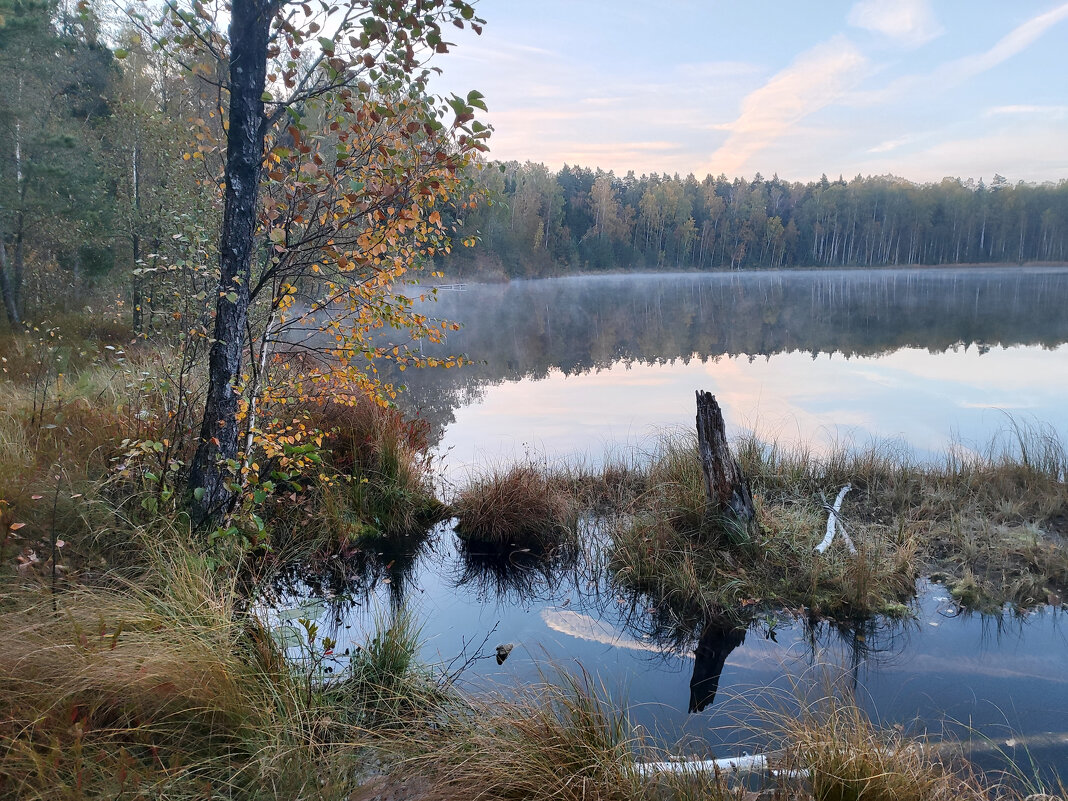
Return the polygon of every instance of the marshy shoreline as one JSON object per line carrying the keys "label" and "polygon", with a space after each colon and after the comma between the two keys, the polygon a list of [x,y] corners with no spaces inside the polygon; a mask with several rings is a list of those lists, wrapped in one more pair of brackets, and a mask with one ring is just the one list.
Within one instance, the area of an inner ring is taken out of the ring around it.
{"label": "marshy shoreline", "polygon": [[[547,668],[542,680],[501,697],[459,691],[455,669],[419,664],[419,620],[398,605],[347,655],[311,616],[287,615],[288,637],[278,637],[279,622],[250,612],[275,578],[288,570],[352,580],[364,573],[400,578],[435,522],[453,517],[463,545],[491,543],[509,564],[518,550],[531,571],[576,550],[597,563],[610,587],[653,603],[662,622],[695,643],[712,620],[737,628],[778,613],[847,622],[908,616],[918,576],[944,582],[961,609],[1020,611],[1061,603],[1068,581],[1064,445],[1041,431],[1016,430],[1013,447],[982,454],[953,452],[942,463],[922,462],[889,445],[819,454],[744,438],[732,444],[755,495],[761,534],[750,542],[724,545],[707,510],[693,438],[687,431],[664,435],[653,448],[593,468],[534,459],[477,475],[453,498],[437,499],[425,426],[386,406],[313,400],[292,412],[309,429],[324,432],[316,477],[262,490],[259,527],[207,543],[190,527],[172,477],[188,456],[169,438],[168,353],[133,346],[107,331],[87,332],[73,345],[8,343],[4,406],[12,412],[0,426],[4,578],[0,595],[0,753],[0,798],[742,798],[746,789],[723,772],[643,774],[635,764],[669,759],[676,745],[648,738],[594,676],[579,668]],[[844,686],[804,699],[801,717],[767,714],[762,737],[775,744],[778,797],[1016,797],[1037,788],[1029,773],[981,775],[941,749],[917,749],[914,738],[872,723]],[[827,528],[827,506],[848,482],[840,517],[858,553],[838,539],[822,554],[813,550]]]}

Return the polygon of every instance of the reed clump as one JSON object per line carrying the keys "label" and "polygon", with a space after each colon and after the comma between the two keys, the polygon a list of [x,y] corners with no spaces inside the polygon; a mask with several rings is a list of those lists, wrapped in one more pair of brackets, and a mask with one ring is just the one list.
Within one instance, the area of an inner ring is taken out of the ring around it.
{"label": "reed clump", "polygon": [[857,545],[855,554],[838,542],[822,555],[813,550],[824,534],[827,514],[818,497],[795,497],[788,502],[768,503],[758,490],[759,535],[747,544],[730,546],[718,535],[716,518],[709,515],[695,436],[682,435],[663,438],[649,465],[646,492],[636,498],[627,515],[620,517],[612,535],[610,565],[617,580],[632,590],[645,593],[683,617],[749,616],[762,609],[805,608],[815,615],[844,619],[899,612],[913,593],[917,569],[914,542],[895,537],[892,532],[878,526],[850,527]]}
{"label": "reed clump", "polygon": [[881,729],[875,726],[849,692],[802,702],[798,707],[760,713],[778,741],[776,766],[792,778],[784,780],[786,787],[796,786],[802,797],[820,801],[981,801],[993,798],[1013,799],[1021,797],[1007,786],[986,784],[964,761],[948,762],[942,757],[945,747],[937,748],[921,739],[910,738],[897,729]]}
{"label": "reed clump", "polygon": [[328,480],[318,486],[314,512],[331,536],[333,547],[422,534],[445,517],[446,507],[436,496],[433,484],[433,467],[429,453],[429,429],[424,420],[406,418],[396,407],[384,406],[362,396],[347,403],[328,401],[311,404],[308,408],[309,424],[327,434],[324,443],[329,469]]}
{"label": "reed clump", "polygon": [[527,463],[487,472],[477,477],[461,491],[453,504],[453,511],[457,519],[457,534],[463,539],[503,548],[528,548],[547,551],[575,542],[575,498],[560,477],[542,466]]}

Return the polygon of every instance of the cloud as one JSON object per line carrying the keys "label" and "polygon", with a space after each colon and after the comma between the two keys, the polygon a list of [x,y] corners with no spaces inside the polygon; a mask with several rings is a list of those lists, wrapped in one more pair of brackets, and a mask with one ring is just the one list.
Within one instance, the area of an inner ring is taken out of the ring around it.
{"label": "cloud", "polygon": [[[639,640],[619,631],[609,624],[586,615],[569,610],[551,609],[542,609],[541,614],[542,619],[550,629],[581,639],[601,644],[632,650],[644,651],[654,653],[665,653],[662,649],[651,643]],[[679,656],[693,656],[688,653],[684,653]]]}
{"label": "cloud", "polygon": [[711,155],[708,172],[715,173],[739,174],[751,157],[785,135],[806,116],[835,102],[862,79],[869,62],[847,38],[837,36],[800,54],[791,65],[773,76],[762,86],[743,98],[740,115],[729,125],[730,135],[724,144]]}
{"label": "cloud", "polygon": [[992,107],[986,110],[985,116],[989,117],[1006,116],[1026,116],[1049,117],[1059,119],[1068,116],[1068,105],[1006,105]]}
{"label": "cloud", "polygon": [[883,34],[899,44],[910,47],[917,47],[939,36],[943,30],[937,21],[926,0],[897,0],[891,4],[883,0],[862,0],[854,5],[849,14],[848,23],[853,26]]}
{"label": "cloud", "polygon": [[868,153],[882,153],[891,151],[916,141],[917,137],[912,135],[905,136],[895,139],[884,141],[868,149]]}
{"label": "cloud", "polygon": [[1050,28],[1068,18],[1068,3],[1064,3],[1056,8],[1027,20],[1001,39],[987,51],[958,59],[945,65],[935,72],[937,77],[950,84],[959,82],[980,74],[998,65],[1027,48],[1037,40]]}
{"label": "cloud", "polygon": [[907,175],[914,180],[936,181],[946,176],[956,176],[989,179],[996,172],[1009,177],[1011,181],[1041,182],[1068,179],[1068,157],[1062,145],[1068,136],[1068,127],[1061,121],[1025,126],[1015,125],[973,136],[964,136],[935,142],[904,157],[883,152],[852,165],[849,171],[876,174],[890,172]]}
{"label": "cloud", "polygon": [[859,92],[849,98],[850,103],[859,106],[875,106],[897,101],[921,91],[927,95],[956,86],[993,68],[1028,48],[1052,27],[1068,17],[1068,2],[1029,19],[1012,30],[986,51],[966,56],[947,62],[926,75],[911,75],[900,78],[881,89],[867,92]]}

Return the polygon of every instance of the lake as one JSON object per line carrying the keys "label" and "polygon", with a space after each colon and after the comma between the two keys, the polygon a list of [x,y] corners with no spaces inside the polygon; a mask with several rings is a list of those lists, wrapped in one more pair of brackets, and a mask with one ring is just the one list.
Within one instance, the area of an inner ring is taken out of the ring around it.
{"label": "lake", "polygon": [[[594,276],[476,285],[442,292],[428,313],[464,324],[440,352],[464,353],[477,362],[457,370],[407,371],[404,403],[431,421],[446,495],[480,465],[526,459],[599,461],[647,445],[659,430],[693,424],[697,388],[716,394],[732,430],[822,448],[834,443],[889,441],[924,458],[937,458],[949,447],[984,449],[996,441],[1011,448],[1013,424],[1045,428],[1068,440],[1068,269],[1018,268]],[[643,600],[618,593],[593,562],[580,556],[547,563],[521,554],[505,560],[464,550],[447,523],[428,541],[363,556],[341,585],[301,584],[289,600],[326,599],[310,608],[344,646],[361,640],[373,617],[408,602],[424,622],[426,662],[466,666],[461,682],[477,690],[535,680],[546,665],[582,666],[598,677],[638,723],[688,754],[720,756],[761,746],[758,728],[731,724],[752,721],[757,687],[777,687],[785,699],[793,687],[845,680],[877,719],[916,732],[945,730],[970,739],[969,749],[981,765],[994,765],[1000,752],[1068,772],[1068,639],[1061,610],[1048,607],[1024,616],[960,615],[942,586],[921,582],[911,620],[834,626],[784,614],[758,622],[744,633],[709,631],[697,641],[673,634]],[[515,650],[501,666],[492,656],[498,643],[515,643]]]}
{"label": "lake", "polygon": [[406,372],[407,403],[434,423],[450,475],[467,465],[520,458],[528,452],[551,458],[583,456],[599,461],[607,451],[642,442],[663,427],[693,426],[695,389],[715,393],[733,430],[752,429],[768,438],[820,446],[835,441],[900,440],[922,454],[940,454],[950,442],[984,448],[1014,420],[1048,424],[1064,435],[1068,418],[1068,272],[1059,269],[1015,268],[1008,270],[914,270],[645,275],[564,278],[466,286],[466,290],[442,292],[430,312],[465,326],[450,338],[447,350],[480,361],[459,370]]}

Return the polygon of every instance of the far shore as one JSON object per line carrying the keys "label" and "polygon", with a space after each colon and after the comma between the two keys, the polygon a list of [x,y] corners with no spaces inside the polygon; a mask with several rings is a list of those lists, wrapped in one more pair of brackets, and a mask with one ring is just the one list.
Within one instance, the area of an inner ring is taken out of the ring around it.
{"label": "far shore", "polygon": [[736,276],[797,273],[852,273],[865,272],[948,271],[1061,270],[1068,269],[1068,262],[1039,262],[963,263],[898,265],[873,265],[765,267],[750,267],[738,270],[720,269],[703,269],[680,267],[660,270],[644,268],[631,269],[556,271],[542,275],[511,277],[498,267],[487,267],[485,261],[477,260],[482,266],[470,275],[450,271],[448,267],[441,268],[442,277],[436,281],[435,286],[446,286],[463,283],[482,284],[493,284],[558,278],[640,276],[645,277],[679,275],[732,275]]}

